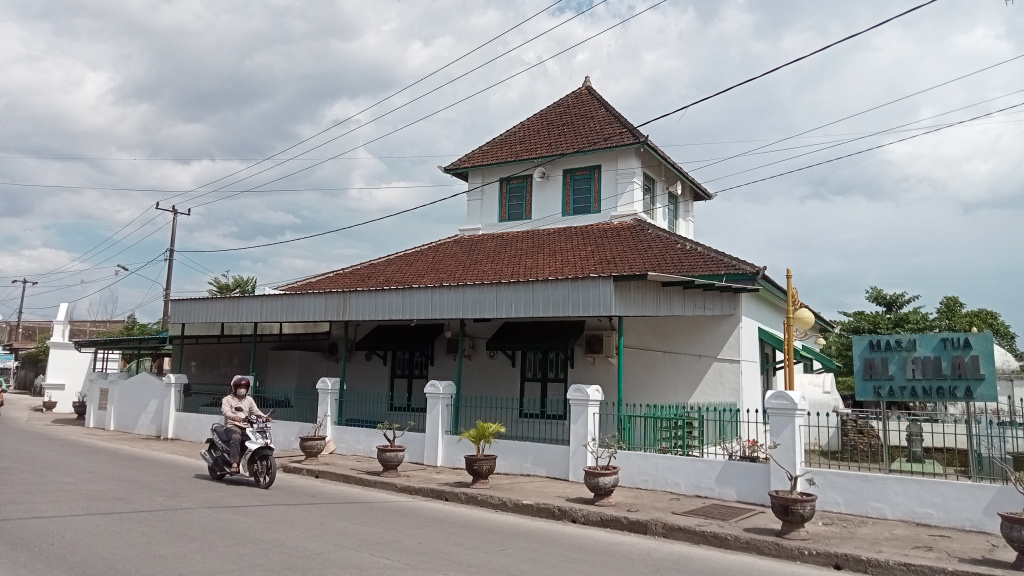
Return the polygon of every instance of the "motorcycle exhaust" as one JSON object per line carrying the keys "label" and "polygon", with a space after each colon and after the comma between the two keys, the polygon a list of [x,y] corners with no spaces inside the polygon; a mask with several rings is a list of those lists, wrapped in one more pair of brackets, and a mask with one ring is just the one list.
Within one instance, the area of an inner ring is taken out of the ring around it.
{"label": "motorcycle exhaust", "polygon": [[207,451],[201,451],[201,455],[204,460],[205,460],[207,464],[212,466],[214,463],[213,458],[209,455]]}

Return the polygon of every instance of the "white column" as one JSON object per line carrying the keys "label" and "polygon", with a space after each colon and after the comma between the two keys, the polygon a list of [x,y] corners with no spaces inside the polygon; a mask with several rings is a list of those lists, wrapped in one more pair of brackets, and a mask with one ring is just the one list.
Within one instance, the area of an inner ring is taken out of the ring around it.
{"label": "white column", "polygon": [[568,477],[570,481],[582,482],[584,475],[583,467],[596,465],[594,458],[586,449],[586,445],[592,438],[599,439],[598,417],[600,404],[604,399],[603,390],[599,385],[589,385],[575,384],[570,387],[567,394],[570,411],[569,450]]}
{"label": "white column", "polygon": [[107,373],[88,373],[85,387],[87,408],[85,427],[95,428],[97,424],[97,408],[99,400],[99,387],[106,385]]}
{"label": "white column", "polygon": [[455,382],[431,380],[427,384],[424,390],[427,402],[426,413],[425,446],[424,451],[423,464],[433,466],[441,466],[443,462],[443,444],[445,435],[450,422],[450,409],[456,390]]}
{"label": "white column", "polygon": [[335,378],[323,377],[317,382],[316,387],[318,394],[318,405],[316,419],[318,422],[322,417],[325,425],[324,434],[331,440],[333,433],[333,426],[337,417],[336,413],[341,385],[339,378]]}
{"label": "white column", "polygon": [[188,382],[187,376],[183,374],[168,374],[164,376],[163,381],[167,386],[167,392],[166,401],[167,411],[162,425],[161,438],[170,439],[174,437],[174,423],[178,409],[177,402],[181,394],[182,386]]}
{"label": "white column", "polygon": [[124,379],[124,374],[119,373],[113,374],[107,374],[107,380],[105,388],[108,388],[108,397],[107,404],[106,419],[104,428],[111,431],[115,430],[116,419],[115,414],[117,407],[117,394],[120,381]]}
{"label": "white column", "polygon": [[[766,394],[765,409],[769,418],[770,432],[770,443],[779,445],[771,452],[778,463],[794,474],[801,473],[804,450],[803,434],[808,404],[801,391],[773,390]],[[790,483],[782,469],[774,463],[770,463],[770,490],[789,490]],[[799,488],[804,490],[805,486],[802,479]]]}

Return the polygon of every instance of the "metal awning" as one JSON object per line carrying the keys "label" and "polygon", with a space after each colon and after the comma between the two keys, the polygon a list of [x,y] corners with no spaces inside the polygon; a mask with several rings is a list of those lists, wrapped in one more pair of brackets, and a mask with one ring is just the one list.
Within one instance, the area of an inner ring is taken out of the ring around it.
{"label": "metal awning", "polygon": [[166,334],[157,336],[137,337],[124,337],[81,339],[72,341],[76,350],[81,352],[83,349],[96,350],[125,351],[138,352],[170,352],[168,345],[168,338]]}
{"label": "metal awning", "polygon": [[402,324],[398,325],[378,325],[355,343],[354,350],[358,351],[371,352],[424,349],[431,346],[444,330],[444,324]]}
{"label": "metal awning", "polygon": [[579,321],[542,321],[504,322],[488,340],[486,344],[486,350],[502,352],[529,351],[569,350],[583,333],[585,328],[585,321]]}
{"label": "metal awning", "polygon": [[767,343],[778,351],[785,351],[785,345],[783,337],[779,335],[760,327],[759,326],[758,331],[759,339]]}
{"label": "metal awning", "polygon": [[828,357],[817,350],[808,346],[803,346],[800,351],[803,355],[820,363],[825,370],[840,370],[843,366],[834,360]]}

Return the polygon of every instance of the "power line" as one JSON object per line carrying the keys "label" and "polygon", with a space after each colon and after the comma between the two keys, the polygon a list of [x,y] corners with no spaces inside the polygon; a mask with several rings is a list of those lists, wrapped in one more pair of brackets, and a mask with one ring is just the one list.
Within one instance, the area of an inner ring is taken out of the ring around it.
{"label": "power line", "polygon": [[[230,252],[272,246],[309,239],[351,229],[424,208],[484,187],[499,181],[500,179],[483,183],[471,189],[466,190],[406,209],[379,217],[350,225],[318,233],[275,242],[225,249],[193,250],[183,250],[184,253],[203,253]],[[791,64],[799,61],[867,32],[936,1],[931,0],[927,2],[859,32],[768,71],[736,84],[711,96],[705,97],[680,108],[671,113],[661,115],[636,126],[643,126],[700,103],[757,79],[762,78]],[[478,94],[529,70],[581,44],[658,6],[668,0],[663,0],[642,11],[568,48],[466,98],[470,98]],[[513,175],[526,173],[542,164],[537,164],[532,167],[513,173]],[[569,152],[553,158],[556,160],[570,155],[575,152]],[[447,109],[464,100],[460,100],[441,110]],[[434,114],[430,114],[405,127],[409,126]],[[554,159],[547,159],[543,163],[549,163]],[[280,179],[299,173],[296,172]],[[385,137],[395,131],[379,137]]]}
{"label": "power line", "polygon": [[[359,187],[319,188],[301,188],[254,190],[219,190],[224,193],[245,192],[262,193],[328,191],[392,190],[398,190],[428,188],[435,188],[459,186],[461,184],[438,184],[434,185],[423,185]],[[188,193],[188,191],[182,191],[162,189],[134,188],[125,188],[86,186],[56,185],[49,185],[28,183],[6,182],[0,182],[0,185],[23,187],[41,188],[74,189],[108,191],[150,192],[167,194],[177,192]]]}
{"label": "power line", "polygon": [[[146,268],[150,264],[163,256],[164,252],[162,251],[159,255],[155,257],[142,266],[134,270],[130,271],[126,274],[122,275],[116,280],[105,286],[95,291],[78,298],[70,300],[66,303],[74,303],[94,295],[108,289],[138,272],[138,271]],[[43,310],[52,308],[55,306],[28,308],[25,309],[38,310]]]}

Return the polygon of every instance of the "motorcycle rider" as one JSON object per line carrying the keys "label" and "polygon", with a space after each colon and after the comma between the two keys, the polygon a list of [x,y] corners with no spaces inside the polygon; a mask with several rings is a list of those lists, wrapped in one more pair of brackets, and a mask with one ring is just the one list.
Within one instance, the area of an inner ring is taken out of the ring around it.
{"label": "motorcycle rider", "polygon": [[225,418],[225,432],[229,440],[229,457],[231,464],[230,474],[239,474],[240,447],[244,434],[244,429],[251,426],[248,420],[248,416],[255,415],[262,417],[267,421],[271,421],[270,417],[261,412],[252,398],[248,394],[251,384],[249,377],[238,375],[231,380],[231,393],[222,399],[222,413]]}

